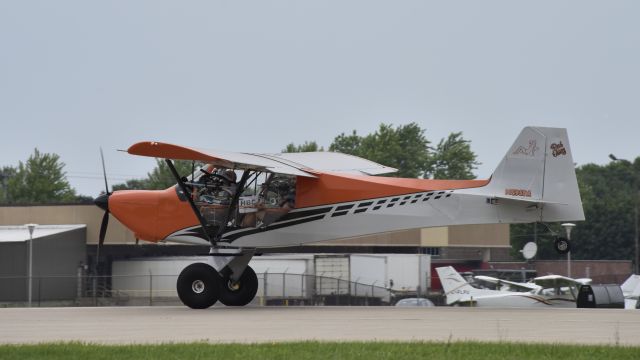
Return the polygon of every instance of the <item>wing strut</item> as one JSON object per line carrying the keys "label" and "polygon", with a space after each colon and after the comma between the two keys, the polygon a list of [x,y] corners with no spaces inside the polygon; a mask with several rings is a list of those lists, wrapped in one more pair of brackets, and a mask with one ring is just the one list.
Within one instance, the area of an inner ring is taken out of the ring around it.
{"label": "wing strut", "polygon": [[193,211],[200,223],[203,229],[203,232],[206,238],[211,244],[212,246],[216,246],[216,241],[210,237],[207,230],[208,228],[206,220],[202,216],[195,204],[183,181],[180,177],[171,160],[166,158],[165,161],[169,167],[173,175],[176,179],[179,187],[187,199]]}
{"label": "wing strut", "polygon": [[236,210],[237,205],[241,194],[244,190],[244,188],[248,180],[251,175],[251,171],[245,170],[240,180],[236,185],[236,190],[234,194],[230,204],[226,215],[224,220],[219,228],[216,234],[216,242],[220,239],[226,230],[231,216]]}

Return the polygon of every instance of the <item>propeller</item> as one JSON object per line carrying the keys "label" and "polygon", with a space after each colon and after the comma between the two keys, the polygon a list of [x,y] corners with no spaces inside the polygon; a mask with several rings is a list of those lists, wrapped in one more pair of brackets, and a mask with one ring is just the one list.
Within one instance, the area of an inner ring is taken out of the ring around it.
{"label": "propeller", "polygon": [[94,201],[95,205],[96,205],[105,211],[103,216],[99,233],[99,238],[96,255],[95,269],[95,273],[97,276],[98,265],[100,257],[100,250],[104,242],[108,225],[109,219],[109,211],[108,202],[110,194],[107,180],[106,171],[104,157],[102,148],[100,148],[100,152],[102,164],[104,180],[105,184],[105,193],[97,197]]}

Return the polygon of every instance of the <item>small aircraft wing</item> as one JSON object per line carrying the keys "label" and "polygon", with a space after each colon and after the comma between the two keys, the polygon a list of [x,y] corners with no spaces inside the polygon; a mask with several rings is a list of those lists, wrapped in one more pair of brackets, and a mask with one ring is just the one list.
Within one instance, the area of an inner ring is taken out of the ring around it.
{"label": "small aircraft wing", "polygon": [[540,286],[544,288],[550,288],[566,286],[577,285],[583,285],[590,284],[591,279],[575,279],[562,276],[558,275],[548,275],[539,277],[533,279],[533,283]]}
{"label": "small aircraft wing", "polygon": [[159,142],[147,141],[134,144],[126,151],[130,154],[161,158],[184,160],[196,160],[227,168],[244,169],[252,169],[305,177],[317,177],[312,173],[319,172],[336,172],[363,175],[376,175],[394,172],[398,170],[362,158],[346,154],[331,152],[316,152],[294,153],[266,154],[215,151],[182,146]]}
{"label": "small aircraft wing", "polygon": [[474,279],[480,280],[480,281],[496,285],[498,288],[498,290],[501,290],[502,285],[507,285],[510,291],[514,291],[525,292],[533,290],[536,290],[540,288],[538,285],[527,283],[519,283],[500,279],[493,277],[481,275],[477,275],[479,276],[474,276]]}
{"label": "small aircraft wing", "polygon": [[238,169],[250,169],[266,171],[277,173],[314,178],[316,176],[295,166],[258,154],[218,151],[199,149],[159,142],[148,141],[136,143],[126,151],[130,154],[160,158],[183,160],[194,160],[201,161],[222,167]]}
{"label": "small aircraft wing", "polygon": [[334,152],[303,152],[299,153],[283,153],[270,155],[262,154],[266,156],[300,166],[322,172],[337,172],[360,175],[377,175],[396,172],[397,169],[389,167],[352,155]]}

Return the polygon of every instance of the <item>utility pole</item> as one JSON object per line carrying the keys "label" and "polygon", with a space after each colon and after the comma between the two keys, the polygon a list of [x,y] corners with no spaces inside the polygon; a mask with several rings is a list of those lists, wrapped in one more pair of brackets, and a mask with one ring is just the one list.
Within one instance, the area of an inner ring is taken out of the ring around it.
{"label": "utility pole", "polygon": [[[571,232],[572,228],[576,226],[575,224],[571,223],[563,223],[561,226],[565,228],[567,239],[570,243],[571,237]],[[567,251],[567,277],[571,277],[572,276],[571,271],[571,251]]]}
{"label": "utility pole", "polygon": [[28,307],[32,307],[32,291],[33,269],[33,233],[37,225],[38,224],[26,224],[29,234],[28,257]]}

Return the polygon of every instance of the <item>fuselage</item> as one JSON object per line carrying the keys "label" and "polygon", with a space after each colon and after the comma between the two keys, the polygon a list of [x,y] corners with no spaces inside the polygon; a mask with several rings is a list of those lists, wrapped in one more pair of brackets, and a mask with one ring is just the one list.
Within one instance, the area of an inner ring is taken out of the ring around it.
{"label": "fuselage", "polygon": [[[298,178],[296,185],[296,207],[287,211],[275,221],[267,225],[229,227],[222,237],[221,242],[232,246],[247,247],[262,247],[287,246],[405,229],[456,224],[500,222],[497,212],[486,212],[485,198],[455,193],[461,189],[471,189],[483,186],[488,181],[448,181],[393,178],[337,174],[318,174],[318,179]],[[109,211],[140,239],[154,242],[169,241],[203,244],[208,244],[198,220],[179,188],[175,186],[165,190],[147,191],[143,190],[117,191],[110,195],[108,202]],[[279,208],[262,209],[268,214],[282,212]]]}

